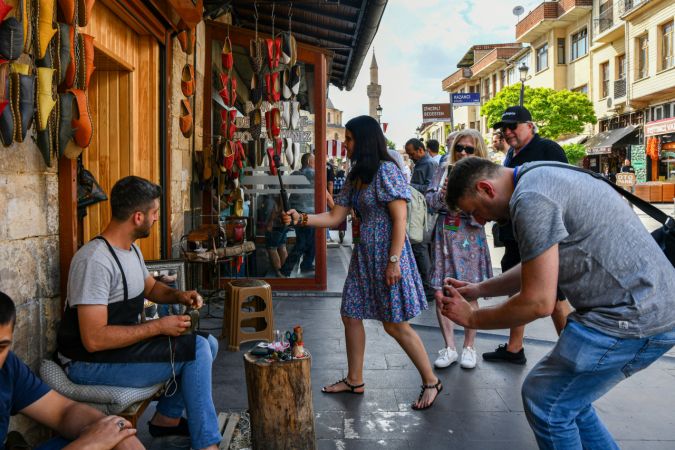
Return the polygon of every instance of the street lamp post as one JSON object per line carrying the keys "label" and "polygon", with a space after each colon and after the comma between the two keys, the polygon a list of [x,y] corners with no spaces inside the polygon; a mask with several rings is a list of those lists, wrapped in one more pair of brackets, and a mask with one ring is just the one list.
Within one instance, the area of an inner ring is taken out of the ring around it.
{"label": "street lamp post", "polygon": [[520,76],[521,85],[520,96],[520,106],[522,107],[524,104],[524,93],[525,83],[529,69],[525,62],[522,62],[521,65],[518,70],[519,70]]}

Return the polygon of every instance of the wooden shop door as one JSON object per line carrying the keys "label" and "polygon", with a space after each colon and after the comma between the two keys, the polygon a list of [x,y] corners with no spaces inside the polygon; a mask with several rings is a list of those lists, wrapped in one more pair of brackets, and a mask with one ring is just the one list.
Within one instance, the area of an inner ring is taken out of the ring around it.
{"label": "wooden shop door", "polygon": [[[94,130],[91,146],[83,154],[84,166],[91,171],[108,195],[116,181],[128,175],[137,175],[160,185],[159,73],[160,62],[158,42],[152,36],[142,36],[136,33],[101,2],[96,2],[90,24],[81,31],[94,36],[96,69],[91,78],[88,95]],[[83,243],[87,242],[102,231],[111,218],[109,201],[89,207],[81,225]],[[153,228],[150,237],[137,241],[146,260],[160,259],[160,229],[158,222]]]}

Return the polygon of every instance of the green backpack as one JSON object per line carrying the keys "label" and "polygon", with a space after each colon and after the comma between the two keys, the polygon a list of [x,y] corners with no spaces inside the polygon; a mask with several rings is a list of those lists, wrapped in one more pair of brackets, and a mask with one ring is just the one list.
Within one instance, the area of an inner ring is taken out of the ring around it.
{"label": "green backpack", "polygon": [[411,199],[407,204],[407,225],[406,230],[411,244],[418,244],[423,242],[425,237],[425,232],[427,228],[427,204],[424,195],[414,188],[410,187]]}

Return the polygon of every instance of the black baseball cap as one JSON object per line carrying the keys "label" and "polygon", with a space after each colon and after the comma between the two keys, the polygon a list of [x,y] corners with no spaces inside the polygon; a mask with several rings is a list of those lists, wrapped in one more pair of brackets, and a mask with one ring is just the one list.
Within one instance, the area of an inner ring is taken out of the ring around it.
{"label": "black baseball cap", "polygon": [[530,122],[532,121],[532,117],[529,111],[525,107],[519,106],[513,106],[506,109],[506,110],[502,115],[500,121],[492,125],[492,129],[498,129],[503,128],[505,124]]}

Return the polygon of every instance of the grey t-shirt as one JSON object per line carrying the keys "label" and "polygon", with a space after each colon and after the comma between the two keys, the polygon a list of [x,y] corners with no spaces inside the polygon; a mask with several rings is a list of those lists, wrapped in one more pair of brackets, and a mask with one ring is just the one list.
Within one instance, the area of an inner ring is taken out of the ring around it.
{"label": "grey t-shirt", "polygon": [[514,230],[523,263],[532,260],[554,245],[559,243],[559,287],[576,310],[570,318],[609,335],[630,338],[641,338],[661,333],[675,328],[675,270],[629,205],[611,186],[584,173],[558,167],[541,167],[523,171],[543,163],[537,162],[521,166],[519,179],[509,205]]}
{"label": "grey t-shirt", "polygon": [[[93,239],[82,247],[75,255],[71,263],[69,274],[67,300],[71,307],[82,304],[93,305],[105,305],[122,301],[124,296],[122,278],[119,267],[115,261],[106,244],[101,239]],[[125,250],[113,247],[123,269],[127,282],[129,299],[136,297],[144,291],[144,283],[149,274],[140,251],[137,247],[139,257],[134,249]]]}

